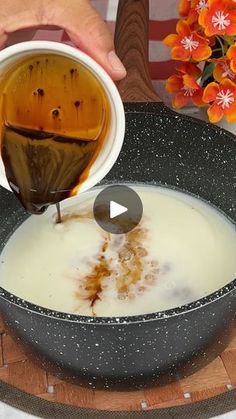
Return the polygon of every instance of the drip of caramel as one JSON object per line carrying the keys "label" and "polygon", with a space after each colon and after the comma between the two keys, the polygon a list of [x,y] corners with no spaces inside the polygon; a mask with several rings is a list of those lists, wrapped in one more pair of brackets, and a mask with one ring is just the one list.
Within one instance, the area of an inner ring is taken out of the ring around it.
{"label": "drip of caramel", "polygon": [[7,178],[11,188],[26,209],[32,213],[42,213],[51,204],[55,204],[68,197],[77,193],[83,181],[88,177],[90,168],[101,148],[108,131],[110,118],[108,101],[104,90],[96,78],[82,65],[66,57],[42,54],[18,63],[4,76],[0,83],[1,89],[1,152]]}

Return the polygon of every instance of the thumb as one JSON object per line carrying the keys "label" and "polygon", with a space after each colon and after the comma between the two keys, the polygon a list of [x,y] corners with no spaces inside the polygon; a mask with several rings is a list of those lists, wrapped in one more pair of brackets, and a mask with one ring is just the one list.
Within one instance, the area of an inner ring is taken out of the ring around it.
{"label": "thumb", "polygon": [[96,11],[87,0],[71,0],[69,7],[63,7],[59,15],[54,15],[54,22],[51,23],[58,25],[64,29],[74,44],[93,58],[106,70],[113,80],[120,80],[126,76],[126,71],[122,63],[116,54],[114,48],[113,37],[108,27]]}

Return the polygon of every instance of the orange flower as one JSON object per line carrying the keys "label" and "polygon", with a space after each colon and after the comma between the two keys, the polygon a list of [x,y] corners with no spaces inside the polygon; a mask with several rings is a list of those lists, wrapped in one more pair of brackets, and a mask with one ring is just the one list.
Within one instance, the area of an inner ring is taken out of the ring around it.
{"label": "orange flower", "polygon": [[208,8],[208,0],[191,0],[191,6],[189,11],[187,17],[186,21],[190,26],[195,23],[198,23],[199,14],[204,10],[207,10]]}
{"label": "orange flower", "polygon": [[190,11],[191,5],[191,0],[180,0],[178,8],[179,13],[181,17],[187,17]]}
{"label": "orange flower", "polygon": [[188,62],[184,62],[177,68],[177,72],[182,74],[185,75],[187,74],[194,78],[195,80],[199,79],[202,73],[201,69],[194,63]]}
{"label": "orange flower", "polygon": [[215,63],[215,67],[213,72],[213,76],[214,78],[217,82],[221,82],[224,78],[228,78],[231,80],[236,80],[236,75],[231,69],[231,62],[230,60],[226,58],[221,58],[223,59],[216,59],[210,60]]}
{"label": "orange flower", "polygon": [[208,0],[192,0],[191,3],[191,7],[195,9],[196,10],[198,14],[204,10],[207,10],[208,8]]}
{"label": "orange flower", "polygon": [[232,72],[236,74],[236,44],[232,46],[228,49],[227,53],[227,57],[230,61],[230,68],[232,71]]}
{"label": "orange flower", "polygon": [[196,31],[192,31],[187,23],[183,21],[179,21],[177,25],[177,34],[172,34],[167,36],[164,40],[165,45],[172,47],[172,59],[182,61],[190,61],[191,59],[198,62],[203,61],[207,59],[211,56],[212,52],[211,48],[209,46],[209,40],[202,36]]}
{"label": "orange flower", "polygon": [[211,59],[210,61],[214,62],[215,64],[215,68],[213,72],[214,77],[217,82],[221,82],[223,79],[228,78],[233,81],[236,82],[236,44],[232,46],[228,49],[228,50],[225,58]]}
{"label": "orange flower", "polygon": [[214,123],[218,122],[225,116],[228,122],[236,122],[236,84],[229,79],[225,77],[220,84],[214,82],[209,84],[205,89],[203,96],[203,101],[206,103],[210,103],[211,105],[208,110],[208,116],[210,121]]}
{"label": "orange flower", "polygon": [[208,9],[202,10],[199,16],[199,23],[204,28],[206,36],[219,35],[227,35],[232,36],[236,35],[236,3],[232,0],[208,0]]}
{"label": "orange flower", "polygon": [[192,30],[197,30],[199,27],[198,23],[198,19],[199,15],[196,10],[191,8],[189,13],[185,20],[185,21],[189,26]]}
{"label": "orange flower", "polygon": [[177,109],[181,108],[185,106],[190,102],[194,103],[197,106],[204,106],[202,99],[204,89],[196,83],[196,78],[199,78],[201,71],[195,64],[191,63],[183,63],[178,69],[178,74],[172,76],[167,80],[166,87],[168,92],[175,95],[172,101],[172,106]]}

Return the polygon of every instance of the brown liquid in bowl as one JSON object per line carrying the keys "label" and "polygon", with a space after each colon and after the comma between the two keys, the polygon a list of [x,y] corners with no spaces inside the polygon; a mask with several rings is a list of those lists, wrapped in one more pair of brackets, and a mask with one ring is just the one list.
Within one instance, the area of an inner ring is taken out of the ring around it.
{"label": "brown liquid in bowl", "polygon": [[45,54],[32,57],[14,66],[4,77],[1,81],[1,123],[2,127],[1,138],[1,152],[7,178],[11,188],[26,209],[32,213],[42,213],[50,204],[54,204],[76,193],[84,180],[88,177],[90,168],[101,148],[109,130],[110,117],[108,100],[103,88],[93,74],[80,64],[66,57]]}

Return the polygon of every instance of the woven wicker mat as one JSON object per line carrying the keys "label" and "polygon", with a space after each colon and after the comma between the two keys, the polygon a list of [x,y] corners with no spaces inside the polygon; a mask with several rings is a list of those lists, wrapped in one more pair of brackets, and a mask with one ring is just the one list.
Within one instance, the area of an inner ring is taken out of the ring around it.
{"label": "woven wicker mat", "polygon": [[[0,381],[0,399],[6,403],[12,406],[39,417],[49,419],[57,419],[64,418],[75,419],[79,418],[86,419],[131,419],[135,418],[139,419],[152,419],[156,418],[167,419],[205,419],[232,411],[236,408],[236,390],[233,390],[229,393],[200,402],[194,403],[187,406],[183,406],[161,409],[154,409],[142,411],[112,411],[81,408],[82,407],[69,406],[58,403],[53,403],[25,393]],[[111,392],[110,398],[113,397]]]}
{"label": "woven wicker mat", "polygon": [[0,320],[0,400],[18,408],[44,418],[72,418],[76,417],[101,419],[110,418],[174,418],[206,418],[232,410],[236,408],[236,330],[233,339],[224,353],[205,368],[184,380],[161,387],[130,392],[95,391],[64,382],[41,369],[35,362],[28,358],[26,353],[22,350],[21,345],[6,332],[3,322]]}

